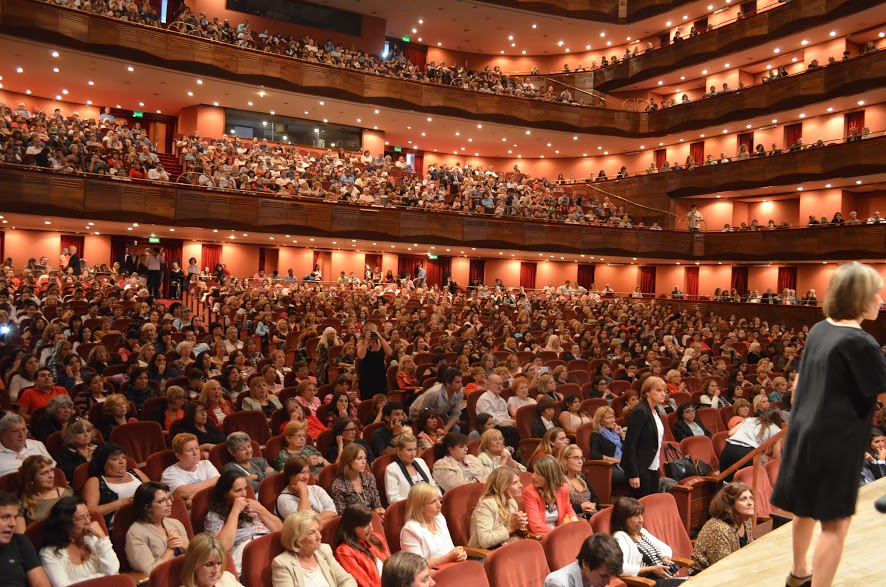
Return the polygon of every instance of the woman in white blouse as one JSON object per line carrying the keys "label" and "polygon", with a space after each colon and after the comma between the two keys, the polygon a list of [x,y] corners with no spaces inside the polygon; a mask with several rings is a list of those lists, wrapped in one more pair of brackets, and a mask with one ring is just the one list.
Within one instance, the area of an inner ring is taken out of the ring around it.
{"label": "woman in white blouse", "polygon": [[418,483],[427,483],[439,489],[431,473],[431,469],[423,459],[417,456],[417,440],[412,434],[404,433],[399,436],[396,443],[397,451],[397,457],[385,468],[384,488],[389,506],[406,498],[411,488]]}
{"label": "woman in white blouse", "polygon": [[678,566],[671,560],[672,548],[649,533],[643,526],[644,505],[639,501],[632,498],[622,497],[617,500],[612,508],[611,533],[621,548],[623,556],[623,576],[638,576],[653,579],[658,587],[671,587],[686,579],[672,577]]}
{"label": "woman in white blouse", "polygon": [[338,514],[333,500],[325,490],[318,485],[309,485],[311,473],[307,460],[300,456],[293,456],[288,459],[284,465],[283,474],[288,481],[288,485],[277,497],[275,501],[275,514],[285,521],[289,515],[306,510],[313,510],[318,516],[319,523],[323,525]]}
{"label": "woman in white blouse", "polygon": [[442,508],[441,498],[436,488],[426,483],[420,483],[412,487],[406,500],[405,515],[405,522],[400,534],[401,550],[420,555],[426,559],[430,567],[434,568],[449,562],[458,562],[466,560],[467,554],[463,547],[454,545],[445,519],[441,512]]}
{"label": "woman in white blouse", "polygon": [[93,521],[86,505],[80,497],[64,497],[54,505],[44,526],[44,545],[40,552],[40,558],[53,587],[65,587],[83,581],[108,575],[116,575],[119,571],[120,565],[109,538],[98,521]]}
{"label": "woman in white blouse", "polygon": [[478,459],[472,455],[468,454],[467,443],[467,437],[461,433],[451,432],[444,437],[442,442],[434,446],[437,458],[433,467],[433,476],[438,485],[445,491],[472,482],[485,482],[488,474]]}

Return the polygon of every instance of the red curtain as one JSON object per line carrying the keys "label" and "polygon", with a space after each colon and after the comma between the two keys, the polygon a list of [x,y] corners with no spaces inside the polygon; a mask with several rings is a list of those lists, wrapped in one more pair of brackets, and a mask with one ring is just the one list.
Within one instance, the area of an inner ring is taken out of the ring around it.
{"label": "red curtain", "polygon": [[578,264],[577,281],[577,285],[586,289],[590,290],[595,281],[595,265],[591,264]]}
{"label": "red curtain", "polygon": [[313,257],[312,255],[313,260],[311,268],[311,272],[313,272],[314,268],[319,264],[320,264],[320,260],[321,252],[317,250],[313,250]]}
{"label": "red curtain", "polygon": [[646,294],[650,294],[654,296],[656,288],[656,267],[640,267],[640,284],[641,293]]}
{"label": "red curtain", "polygon": [[264,246],[259,248],[259,253],[258,268],[262,270],[266,269],[265,268],[266,260],[265,250]]}
{"label": "red curtain", "polygon": [[865,110],[861,110],[844,114],[844,137],[848,137],[850,133],[850,128],[855,128],[858,134],[861,135],[865,119]]}
{"label": "red curtain", "polygon": [[427,259],[424,263],[426,269],[427,279],[427,285],[432,286],[442,286],[446,277],[451,276],[451,264],[452,258],[448,256],[441,256],[436,259]]}
{"label": "red curtain", "polygon": [[414,278],[416,275],[419,264],[425,264],[426,272],[428,259],[426,256],[407,254],[398,254],[398,264],[397,275],[402,277],[405,273]]}
{"label": "red curtain", "polygon": [[415,172],[419,176],[423,175],[423,154],[414,154],[414,163],[413,168]]}
{"label": "red curtain", "polygon": [[695,266],[696,267],[686,267],[684,277],[684,286],[683,290],[686,296],[698,296],[699,284],[699,267]]}
{"label": "red curtain", "polygon": [[783,292],[785,288],[792,289],[796,289],[797,277],[797,267],[795,266],[778,267],[778,288],[777,293]]}
{"label": "red curtain", "polygon": [[383,254],[364,254],[364,261],[365,265],[369,265],[370,269],[374,271],[376,267],[382,269],[383,259]]}
{"label": "red curtain", "polygon": [[172,268],[172,263],[177,262],[183,271],[187,267],[182,265],[183,245],[182,239],[172,239],[166,240],[164,239],[161,245],[163,247],[166,263],[164,267],[163,286],[163,294],[165,298],[171,298],[169,272]]}
{"label": "red curtain", "polygon": [[533,262],[521,262],[520,269],[520,286],[527,289],[536,289],[536,279],[537,263]]}
{"label": "red curtain", "polygon": [[746,145],[749,153],[754,153],[754,132],[748,132],[746,133],[740,133],[737,138],[737,142],[736,153],[740,152],[741,145]]}
{"label": "red curtain", "polygon": [[745,266],[741,267],[733,267],[731,275],[731,288],[735,289],[740,295],[744,295],[748,289],[748,284],[749,268]]}
{"label": "red curtain", "polygon": [[469,267],[469,286],[479,282],[481,284],[485,282],[485,260],[481,259],[471,259]]}
{"label": "red curtain", "polygon": [[85,258],[84,243],[84,236],[66,235],[60,235],[60,247],[59,254],[65,248],[69,248],[72,246],[76,246],[78,255],[81,259]]}
{"label": "red curtain", "polygon": [[119,262],[121,267],[121,272],[124,268],[124,266],[126,251],[126,247],[128,246],[127,237],[115,235],[111,237],[110,249],[111,256],[110,263]]}
{"label": "red curtain", "polygon": [[407,44],[401,46],[403,55],[413,64],[423,71],[427,62],[427,48],[419,46]]}
{"label": "red curtain", "polygon": [[201,251],[201,263],[203,268],[208,268],[208,272],[214,272],[216,265],[221,262],[222,246],[215,244],[203,244]]}
{"label": "red curtain", "polygon": [[794,124],[786,125],[784,129],[784,148],[788,149],[795,144],[802,136],[802,123],[796,123]]}
{"label": "red curtain", "polygon": [[705,155],[704,150],[704,141],[701,141],[690,144],[690,154],[694,160],[696,165],[700,166],[703,164]]}
{"label": "red curtain", "polygon": [[666,160],[667,156],[667,149],[659,149],[654,152],[655,162],[656,168],[660,168]]}

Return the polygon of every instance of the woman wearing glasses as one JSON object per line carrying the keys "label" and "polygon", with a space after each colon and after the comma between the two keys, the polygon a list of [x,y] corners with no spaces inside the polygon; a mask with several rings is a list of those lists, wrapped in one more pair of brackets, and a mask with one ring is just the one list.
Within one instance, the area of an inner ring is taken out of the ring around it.
{"label": "woman wearing glasses", "polygon": [[150,481],[142,484],[136,491],[133,500],[133,509],[138,517],[126,532],[125,552],[130,565],[134,571],[149,574],[156,566],[185,552],[189,543],[188,535],[183,525],[178,519],[171,517],[173,497],[165,484]]}
{"label": "woman wearing glasses", "polygon": [[578,445],[569,445],[560,452],[558,461],[567,481],[569,489],[569,499],[574,511],[581,517],[588,519],[597,511],[597,505],[600,501],[593,488],[582,473],[584,458],[582,450]]}

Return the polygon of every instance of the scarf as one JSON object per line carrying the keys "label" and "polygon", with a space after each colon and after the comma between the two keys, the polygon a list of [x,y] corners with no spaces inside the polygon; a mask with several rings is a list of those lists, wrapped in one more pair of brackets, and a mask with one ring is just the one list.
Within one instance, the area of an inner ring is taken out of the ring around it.
{"label": "scarf", "polygon": [[[399,457],[395,457],[395,461],[398,465],[403,475],[411,487],[413,486],[413,482],[411,477],[407,470],[405,465]],[[418,463],[418,462],[414,460],[413,465],[416,470],[422,478],[424,483],[429,483],[429,479],[427,475]]]}
{"label": "scarf", "polygon": [[620,436],[614,431],[605,427],[601,427],[601,432],[602,436],[611,442],[616,445],[615,451],[614,458],[618,459],[622,459],[622,440]]}

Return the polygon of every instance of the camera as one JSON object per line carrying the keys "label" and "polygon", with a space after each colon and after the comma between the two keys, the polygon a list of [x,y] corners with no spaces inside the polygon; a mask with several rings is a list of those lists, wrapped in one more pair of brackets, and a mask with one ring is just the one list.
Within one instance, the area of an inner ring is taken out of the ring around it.
{"label": "camera", "polygon": [[4,335],[9,333],[10,329],[9,325],[3,324],[5,325],[0,325],[0,334]]}
{"label": "camera", "polygon": [[378,339],[378,334],[376,331],[372,331],[369,336],[373,339]]}

